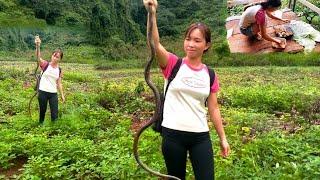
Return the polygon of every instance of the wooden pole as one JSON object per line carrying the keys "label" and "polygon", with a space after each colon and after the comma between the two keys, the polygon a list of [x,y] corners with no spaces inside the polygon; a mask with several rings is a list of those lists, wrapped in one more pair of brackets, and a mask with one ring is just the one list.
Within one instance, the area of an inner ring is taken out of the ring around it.
{"label": "wooden pole", "polygon": [[292,0],[289,0],[288,7],[288,8],[292,9]]}
{"label": "wooden pole", "polygon": [[[320,15],[320,8],[311,3],[306,0],[298,0],[298,1],[304,5],[305,6],[312,10]],[[293,0],[295,1],[297,1],[295,0]]]}
{"label": "wooden pole", "polygon": [[297,0],[293,0],[292,11],[294,12],[295,11],[296,1]]}

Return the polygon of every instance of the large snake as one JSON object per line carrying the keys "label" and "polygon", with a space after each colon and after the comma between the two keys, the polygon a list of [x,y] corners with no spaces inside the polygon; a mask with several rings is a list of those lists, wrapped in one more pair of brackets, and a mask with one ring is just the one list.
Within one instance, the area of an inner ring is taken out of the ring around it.
{"label": "large snake", "polygon": [[153,60],[154,62],[155,56],[155,47],[154,42],[152,36],[153,23],[151,7],[149,5],[148,12],[148,22],[149,26],[148,29],[147,38],[150,48],[150,54],[151,54],[147,63],[145,67],[144,74],[145,80],[146,82],[153,92],[155,99],[156,104],[155,111],[153,115],[149,121],[139,129],[138,130],[135,134],[134,138],[134,142],[133,146],[134,156],[138,164],[144,169],[150,173],[157,176],[164,178],[168,178],[172,179],[181,180],[178,178],[173,176],[162,174],[153,170],[146,165],[140,160],[138,152],[138,148],[139,138],[143,131],[149,127],[151,125],[158,119],[159,119],[160,113],[161,104],[161,100],[159,91],[150,78],[150,70]]}
{"label": "large snake", "polygon": [[[33,74],[35,79],[36,79],[36,83],[34,88],[35,92],[33,96],[30,98],[28,106],[28,112],[31,119],[32,117],[32,112],[31,107],[33,99],[35,98],[38,93],[38,86],[40,82],[39,83],[40,79],[40,76],[42,75],[37,74],[37,73],[39,66],[39,52],[38,54],[39,49],[37,49],[36,55],[37,57],[36,56],[37,60],[37,65],[35,69]],[[39,38],[39,34],[38,36],[37,34],[35,38]],[[39,48],[41,47],[37,47]]]}

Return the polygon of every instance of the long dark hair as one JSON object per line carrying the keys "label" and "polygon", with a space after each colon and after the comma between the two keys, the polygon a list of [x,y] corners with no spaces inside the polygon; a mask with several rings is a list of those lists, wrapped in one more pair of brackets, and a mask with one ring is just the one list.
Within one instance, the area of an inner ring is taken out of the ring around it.
{"label": "long dark hair", "polygon": [[267,0],[266,2],[262,2],[261,5],[263,9],[266,9],[272,7],[272,8],[276,8],[281,7],[282,3],[281,4],[281,0]]}
{"label": "long dark hair", "polygon": [[60,54],[60,58],[62,61],[63,56],[63,52],[61,48],[58,48],[52,52],[52,56],[54,53],[59,53]]}
{"label": "long dark hair", "polygon": [[245,10],[249,7],[257,5],[261,5],[264,10],[271,7],[276,8],[280,7],[282,5],[281,0],[266,0],[265,2],[257,3],[252,3],[245,6],[244,9]]}

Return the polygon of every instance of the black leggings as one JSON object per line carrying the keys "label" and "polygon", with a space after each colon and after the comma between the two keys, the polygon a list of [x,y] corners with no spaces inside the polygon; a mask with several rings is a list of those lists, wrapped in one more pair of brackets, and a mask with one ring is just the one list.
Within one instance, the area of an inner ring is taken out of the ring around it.
{"label": "black leggings", "polygon": [[214,178],[213,150],[209,134],[209,132],[204,132],[198,133],[179,131],[166,128],[163,127],[162,132],[163,139],[162,142],[162,151],[165,161],[167,169],[169,175],[172,175],[184,180],[186,175],[186,171],[187,151],[189,154],[196,180],[213,180]]}
{"label": "black leggings", "polygon": [[49,102],[51,114],[51,120],[53,121],[57,120],[58,116],[58,97],[57,93],[51,93],[39,90],[38,97],[39,105],[40,109],[39,118],[39,122],[42,123],[44,122],[45,115],[47,108],[48,100]]}

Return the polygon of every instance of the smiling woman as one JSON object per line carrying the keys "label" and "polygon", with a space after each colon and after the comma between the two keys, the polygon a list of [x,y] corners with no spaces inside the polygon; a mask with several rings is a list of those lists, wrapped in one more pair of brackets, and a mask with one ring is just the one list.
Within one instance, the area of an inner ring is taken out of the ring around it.
{"label": "smiling woman", "polygon": [[47,108],[48,100],[50,106],[51,116],[51,120],[54,121],[58,119],[58,96],[57,91],[59,90],[61,94],[61,98],[64,103],[65,99],[62,86],[62,79],[61,68],[59,67],[59,63],[63,57],[63,53],[61,49],[54,50],[52,54],[50,62],[42,59],[40,55],[40,49],[41,39],[37,35],[35,39],[36,49],[36,53],[38,64],[42,70],[42,75],[41,73],[40,79],[39,86],[37,86],[39,106],[40,107],[39,112],[39,124],[43,124]]}
{"label": "smiling woman", "polygon": [[[170,84],[165,95],[163,114],[162,131],[162,151],[166,164],[168,174],[177,177],[181,179],[185,179],[186,173],[186,164],[187,154],[189,153],[196,180],[197,179],[208,180],[214,179],[213,155],[213,151],[209,133],[209,129],[207,121],[207,113],[209,113],[220,139],[221,151],[222,156],[227,157],[230,152],[230,148],[226,138],[218,105],[217,98],[217,93],[219,89],[219,84],[217,76],[215,76],[214,83],[210,83],[209,69],[206,65],[202,63],[202,57],[211,45],[211,33],[209,28],[203,23],[195,23],[190,25],[185,34],[184,45],[185,57],[182,58],[182,62],[177,74]],[[157,0],[144,0],[144,4],[149,13],[153,24],[148,24],[148,31],[151,27],[152,36],[158,62],[165,80],[166,85],[170,76],[179,58],[174,54],[166,50],[160,42],[156,19]],[[204,106],[208,100],[208,109]]]}

